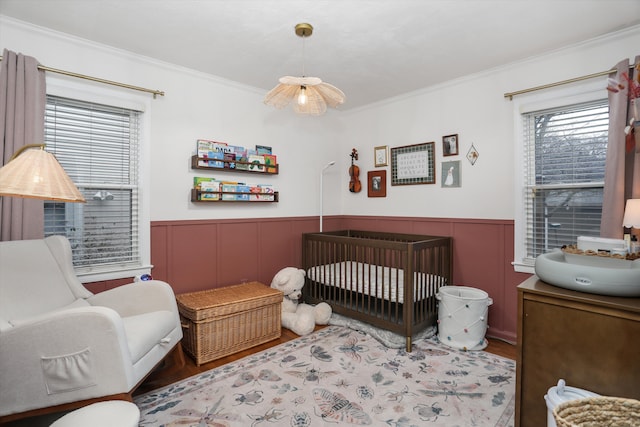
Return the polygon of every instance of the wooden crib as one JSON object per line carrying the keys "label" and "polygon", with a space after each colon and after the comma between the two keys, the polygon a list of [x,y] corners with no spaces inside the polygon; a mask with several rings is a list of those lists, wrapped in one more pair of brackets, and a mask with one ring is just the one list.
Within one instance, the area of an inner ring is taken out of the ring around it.
{"label": "wooden crib", "polygon": [[303,290],[305,303],[316,304],[324,301],[331,305],[334,312],[396,333],[406,337],[406,349],[411,352],[411,339],[414,334],[434,324],[437,318],[437,307],[436,294],[441,286],[451,284],[452,274],[452,239],[448,237],[349,230],[320,233],[307,233],[302,235],[302,264],[307,276]]}

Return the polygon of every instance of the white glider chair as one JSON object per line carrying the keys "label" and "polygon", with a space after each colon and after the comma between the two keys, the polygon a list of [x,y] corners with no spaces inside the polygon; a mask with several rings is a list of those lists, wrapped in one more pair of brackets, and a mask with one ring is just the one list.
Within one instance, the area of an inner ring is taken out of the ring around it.
{"label": "white glider chair", "polygon": [[174,293],[168,284],[157,280],[136,282],[95,294],[84,288],[73,272],[70,243],[63,236],[52,236],[44,239],[0,242],[0,423],[33,415],[72,409],[103,400],[122,399],[131,401],[134,389],[173,351],[173,362],[184,363],[180,342],[182,334]]}

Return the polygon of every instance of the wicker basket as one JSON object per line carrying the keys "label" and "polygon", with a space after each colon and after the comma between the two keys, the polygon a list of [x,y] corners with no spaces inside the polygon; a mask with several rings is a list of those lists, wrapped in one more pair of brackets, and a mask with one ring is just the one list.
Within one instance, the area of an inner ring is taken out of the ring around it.
{"label": "wicker basket", "polygon": [[281,305],[283,298],[283,293],[258,282],[244,284],[191,293],[176,295],[177,301],[184,333],[183,346],[186,352],[193,357],[197,365],[205,363],[281,337]]}
{"label": "wicker basket", "polygon": [[558,427],[635,427],[640,426],[640,401],[631,399],[612,397],[591,397],[587,398],[567,401],[555,407],[553,412],[556,423]]}

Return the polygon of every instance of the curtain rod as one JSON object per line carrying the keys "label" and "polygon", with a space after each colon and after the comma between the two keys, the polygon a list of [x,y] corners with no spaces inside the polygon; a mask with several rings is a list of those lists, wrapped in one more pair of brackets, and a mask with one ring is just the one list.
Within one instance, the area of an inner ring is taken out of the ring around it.
{"label": "curtain rod", "polygon": [[[38,69],[44,71],[60,74],[66,75],[72,77],[79,78],[101,83],[144,92],[153,94],[154,100],[157,95],[164,96],[165,92],[164,91],[149,89],[118,82],[108,80],[90,76],[67,71],[48,67],[42,65],[38,65]],[[0,61],[2,61],[4,57],[0,56]]]}
{"label": "curtain rod", "polygon": [[[504,97],[512,100],[514,96],[558,86],[562,85],[576,82],[598,77],[605,76],[615,73],[618,69],[611,69],[609,70],[595,73],[583,76],[552,83],[534,87],[504,94]],[[631,64],[628,69],[632,69],[636,67],[636,64]]]}
{"label": "curtain rod", "polygon": [[[512,100],[514,96],[558,86],[562,85],[576,82],[598,77],[609,75],[616,72],[616,69],[609,70],[583,76],[552,83],[534,87],[512,92],[506,93],[504,95],[505,98],[509,98],[509,100]],[[633,69],[633,66],[629,67]]]}

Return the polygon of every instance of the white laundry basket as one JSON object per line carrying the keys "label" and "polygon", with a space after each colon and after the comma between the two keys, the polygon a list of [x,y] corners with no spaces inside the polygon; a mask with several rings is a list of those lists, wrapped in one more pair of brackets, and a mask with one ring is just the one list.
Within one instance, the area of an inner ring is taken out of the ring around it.
{"label": "white laundry basket", "polygon": [[547,427],[557,427],[553,411],[558,405],[567,401],[591,397],[598,397],[598,394],[585,390],[566,386],[565,379],[560,379],[556,386],[550,388],[544,397],[547,407]]}
{"label": "white laundry basket", "polygon": [[438,318],[438,338],[440,342],[454,348],[466,350],[482,350],[489,344],[485,338],[487,328],[488,308],[493,302],[487,293],[479,289],[462,286],[442,286],[436,296],[439,301]]}

